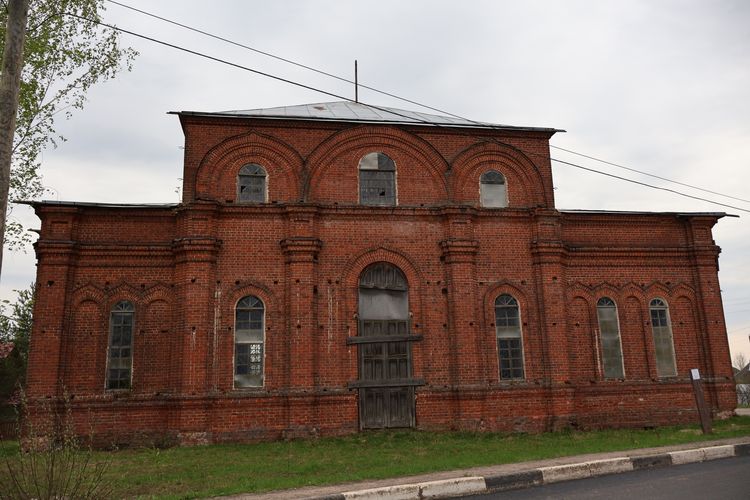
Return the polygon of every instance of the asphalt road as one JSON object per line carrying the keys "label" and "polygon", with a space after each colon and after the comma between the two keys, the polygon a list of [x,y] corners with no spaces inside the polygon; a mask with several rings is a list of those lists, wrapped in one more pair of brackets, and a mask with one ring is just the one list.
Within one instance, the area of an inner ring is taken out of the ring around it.
{"label": "asphalt road", "polygon": [[499,499],[503,500],[516,499],[549,499],[664,500],[670,499],[681,500],[750,500],[750,455],[706,462],[637,471],[558,483],[519,490],[467,497],[471,499]]}

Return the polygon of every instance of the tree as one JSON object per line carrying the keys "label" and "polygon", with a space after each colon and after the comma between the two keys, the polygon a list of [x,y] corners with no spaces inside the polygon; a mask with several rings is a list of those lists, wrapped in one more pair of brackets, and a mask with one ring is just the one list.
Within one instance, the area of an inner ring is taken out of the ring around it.
{"label": "tree", "polygon": [[748,363],[748,359],[743,352],[737,352],[733,357],[732,362],[733,360],[733,365],[736,369],[740,370],[745,367]]}
{"label": "tree", "polygon": [[0,401],[10,396],[19,384],[23,385],[25,378],[28,356],[29,342],[31,333],[34,296],[34,284],[24,290],[15,290],[18,299],[12,304],[7,300],[0,302],[0,343],[13,342],[18,357],[9,357],[4,360],[0,360]]}
{"label": "tree", "polygon": [[[99,25],[104,7],[104,0],[31,0],[23,56],[19,101],[13,145],[9,200],[29,200],[38,198],[46,192],[39,174],[40,154],[45,148],[54,147],[65,138],[56,132],[55,121],[59,116],[70,118],[74,110],[83,108],[88,90],[97,83],[113,78],[123,68],[130,70],[137,52],[129,48],[121,48],[119,32]],[[9,210],[4,237],[5,245],[12,249],[22,247],[30,238],[19,223],[11,218]],[[0,51],[4,50],[8,14],[4,0],[0,0]]]}

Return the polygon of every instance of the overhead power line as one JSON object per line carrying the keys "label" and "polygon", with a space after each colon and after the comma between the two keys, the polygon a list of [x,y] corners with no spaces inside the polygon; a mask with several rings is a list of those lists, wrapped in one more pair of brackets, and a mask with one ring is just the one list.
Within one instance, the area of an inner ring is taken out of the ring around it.
{"label": "overhead power line", "polygon": [[290,59],[286,58],[228,39],[224,37],[207,32],[152,13],[136,8],[114,0],[107,0],[108,2],[165,22],[209,37],[257,53],[337,80],[364,88],[365,89],[428,109],[458,118],[466,119],[452,113],[421,103],[372,87],[363,84],[298,62]]}
{"label": "overhead power line", "polygon": [[704,198],[699,197],[671,189],[642,182],[631,179],[613,174],[582,166],[574,163],[561,160],[550,157],[551,160],[556,162],[599,174],[632,183],[651,188],[668,192],[692,199],[702,201],[729,208],[745,212],[750,213],[750,210]]}
{"label": "overhead power line", "polygon": [[[107,0],[108,2],[179,27],[258,53],[274,59],[288,63],[340,81],[359,86],[368,90],[384,95],[446,115],[487,127],[489,124],[476,121],[438,108],[369,86],[348,79],[293,60],[270,53],[191,26],[125,4],[114,0]],[[743,202],[750,203],[750,200],[737,197],[678,181],[640,170],[636,169],[550,144],[550,147],[619,168],[668,182],[704,192]]]}
{"label": "overhead power line", "polygon": [[677,181],[664,177],[615,163],[595,157],[567,149],[558,146],[550,145],[550,147],[559,150],[576,155],[619,168],[662,180],[672,183],[724,197],[733,199],[739,201],[750,203],[750,200],[724,194],[697,186]]}
{"label": "overhead power line", "polygon": [[[121,28],[107,23],[71,13],[61,13],[102,26],[165,46],[197,56],[279,81],[343,100],[354,102],[351,98],[346,97],[298,82],[219,58],[145,35]],[[573,163],[550,157],[550,160],[587,171],[651,188],[668,192],[692,199],[702,201],[729,208],[749,213],[750,210],[691,195],[674,190],[641,182],[601,171]],[[412,121],[441,128],[446,128],[439,124],[413,116],[402,114],[396,111],[360,102],[362,104],[375,109],[400,116]],[[489,124],[467,120],[485,127]]]}

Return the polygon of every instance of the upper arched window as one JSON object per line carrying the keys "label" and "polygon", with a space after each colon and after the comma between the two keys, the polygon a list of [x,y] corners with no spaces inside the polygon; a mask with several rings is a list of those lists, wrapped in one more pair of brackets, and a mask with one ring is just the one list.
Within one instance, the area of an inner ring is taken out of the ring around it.
{"label": "upper arched window", "polygon": [[601,354],[605,378],[624,378],[624,372],[618,314],[617,307],[614,301],[610,298],[606,297],[601,297],[597,303],[597,314],[599,326],[601,345]]}
{"label": "upper arched window", "polygon": [[519,305],[515,298],[507,294],[501,294],[495,301],[495,322],[500,378],[505,379],[524,379],[524,360]]}
{"label": "upper arched window", "polygon": [[125,301],[119,301],[112,309],[110,313],[106,385],[107,389],[127,389],[131,388],[132,372],[132,355],[135,308],[131,302]]}
{"label": "upper arched window", "polygon": [[360,203],[364,205],[396,205],[396,186],[395,177],[396,169],[394,161],[384,153],[378,152],[373,152],[362,157],[359,163],[359,179]]}
{"label": "upper arched window", "polygon": [[263,385],[264,365],[264,314],[265,310],[263,302],[256,296],[246,296],[239,300],[235,309],[235,352],[234,387],[258,387]]}
{"label": "upper arched window", "polygon": [[237,182],[237,197],[239,202],[266,202],[266,179],[267,175],[265,169],[259,165],[255,164],[246,164],[239,170]]}
{"label": "upper arched window", "polygon": [[507,190],[505,177],[497,171],[491,170],[482,174],[480,178],[480,202],[482,207],[489,207],[500,208],[508,206]]}
{"label": "upper arched window", "polygon": [[408,288],[406,278],[400,269],[388,263],[380,262],[370,266],[361,274],[359,282],[359,301],[358,312],[360,319],[361,335],[383,335],[398,334],[403,335],[408,333],[409,310],[408,305]]}
{"label": "upper arched window", "polygon": [[655,298],[650,303],[650,313],[655,353],[657,373],[659,377],[677,376],[677,374],[670,315],[667,303],[662,298]]}

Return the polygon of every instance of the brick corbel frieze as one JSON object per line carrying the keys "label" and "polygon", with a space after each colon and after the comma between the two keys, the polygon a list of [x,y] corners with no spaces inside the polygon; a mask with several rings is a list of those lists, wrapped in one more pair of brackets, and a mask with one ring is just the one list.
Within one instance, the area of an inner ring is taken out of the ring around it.
{"label": "brick corbel frieze", "polygon": [[464,239],[448,239],[440,242],[440,246],[442,250],[442,254],[447,264],[460,263],[466,263],[473,264],[476,262],[476,258],[479,248],[479,244],[476,240]]}
{"label": "brick corbel frieze", "polygon": [[322,246],[322,241],[313,237],[292,237],[280,240],[280,245],[285,258],[285,262],[289,263],[296,262],[316,262],[318,254]]}
{"label": "brick corbel frieze", "polygon": [[71,263],[77,252],[77,248],[75,242],[71,241],[61,241],[39,240],[34,244],[38,262],[42,265],[62,265],[66,266]]}
{"label": "brick corbel frieze", "polygon": [[173,240],[172,247],[176,263],[195,262],[201,262],[216,263],[219,251],[223,241],[212,237],[186,237]]}

